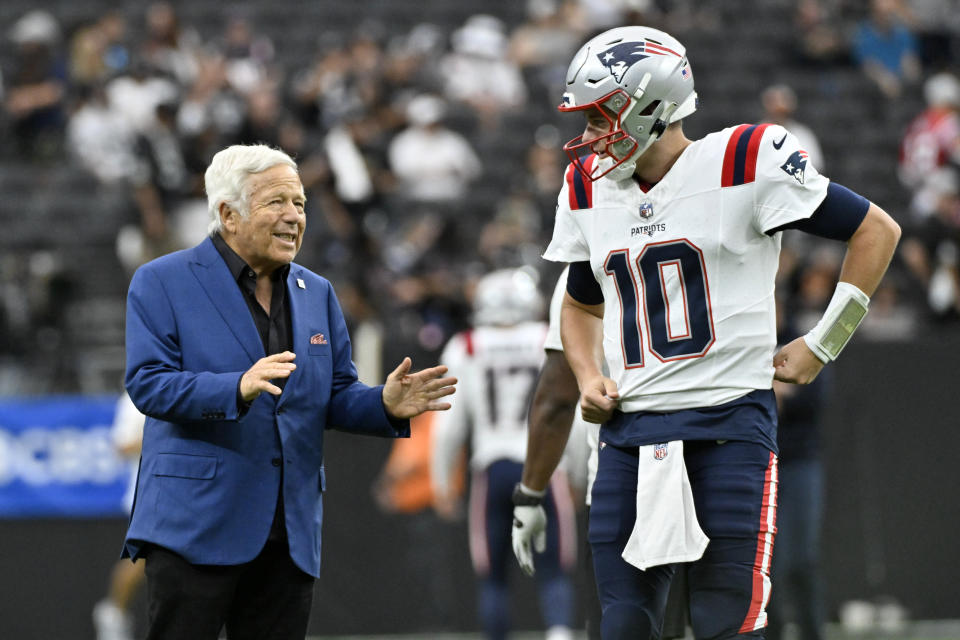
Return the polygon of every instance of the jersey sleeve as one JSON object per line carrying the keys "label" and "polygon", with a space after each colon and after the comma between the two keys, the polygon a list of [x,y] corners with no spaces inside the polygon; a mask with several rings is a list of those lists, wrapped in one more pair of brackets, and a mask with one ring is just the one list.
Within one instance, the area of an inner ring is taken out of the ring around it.
{"label": "jersey sleeve", "polygon": [[765,130],[758,149],[754,201],[754,224],[758,232],[763,233],[794,221],[810,217],[826,196],[829,180],[819,173],[809,158],[807,151],[801,147],[798,138],[780,125],[768,125]]}
{"label": "jersey sleeve", "polygon": [[[572,184],[579,184],[579,182],[569,177],[577,172],[574,166],[569,164],[566,171],[567,178],[558,196],[553,236],[543,256],[544,259],[556,262],[574,262],[588,260],[590,256],[589,247],[581,227],[576,220],[575,215],[588,215],[580,211],[572,211],[570,204]],[[586,206],[592,205],[592,200]]]}
{"label": "jersey sleeve", "polygon": [[563,351],[560,332],[560,318],[562,303],[566,287],[567,274],[569,267],[566,267],[562,272],[557,282],[551,299],[549,311],[549,324],[544,345],[544,350],[552,350]]}

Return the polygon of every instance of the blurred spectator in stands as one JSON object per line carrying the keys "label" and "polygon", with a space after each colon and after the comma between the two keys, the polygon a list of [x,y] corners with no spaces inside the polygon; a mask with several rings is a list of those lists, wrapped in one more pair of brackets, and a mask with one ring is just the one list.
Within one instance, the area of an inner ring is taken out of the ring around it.
{"label": "blurred spectator in stands", "polygon": [[924,85],[924,97],[928,107],[913,119],[908,126],[900,145],[899,176],[903,184],[913,191],[914,196],[911,206],[913,213],[920,218],[926,218],[934,212],[938,205],[939,192],[928,193],[925,182],[934,175],[937,169],[951,164],[960,166],[960,81],[951,73],[941,72],[929,78]]}
{"label": "blurred spectator in stands", "polygon": [[409,92],[419,93],[424,91],[441,92],[443,87],[437,67],[446,47],[446,35],[440,27],[434,24],[424,22],[416,25],[407,33],[397,35],[392,39],[385,53],[381,80],[386,94],[400,98],[402,93]]}
{"label": "blurred spectator in stands", "polygon": [[[598,32],[613,27],[627,24],[626,17],[628,5],[632,4],[634,0],[572,0],[573,8],[576,13],[576,24],[582,24],[587,33]],[[637,5],[650,5],[649,0],[636,0]]]}
{"label": "blurred spectator in stands", "polygon": [[228,17],[222,41],[219,46],[226,60],[226,77],[231,87],[242,94],[249,94],[258,90],[270,79],[271,73],[270,66],[274,58],[275,50],[272,40],[263,34],[256,33],[248,17],[237,12]]}
{"label": "blurred spectator in stands", "polygon": [[763,121],[781,125],[797,137],[802,148],[807,151],[810,160],[819,172],[824,170],[824,158],[816,134],[807,126],[797,121],[793,117],[797,107],[797,95],[790,86],[782,84],[768,86],[761,94],[761,102],[764,110]]}
{"label": "blurred spectator in stands", "polygon": [[186,158],[182,143],[176,128],[176,116],[179,103],[175,100],[165,100],[156,106],[156,116],[151,124],[142,133],[139,139],[138,152],[147,169],[147,178],[157,192],[162,208],[168,211],[188,194],[194,192],[196,183],[200,180],[198,173],[200,168],[194,167],[192,172]]}
{"label": "blurred spectator in stands", "polygon": [[489,269],[509,268],[525,264],[540,264],[539,258],[542,251],[541,240],[543,233],[540,212],[536,204],[529,194],[523,191],[515,191],[501,199],[492,218],[484,224],[478,238],[478,253]]}
{"label": "blurred spectator in stands", "polygon": [[35,9],[25,14],[14,23],[9,32],[9,38],[16,47],[8,68],[4,69],[5,90],[3,104],[6,115],[12,125],[16,153],[21,159],[52,160],[60,154],[65,117],[64,106],[68,85],[68,69],[59,49],[61,32],[57,21],[47,10]]}
{"label": "blurred spectator in stands", "polygon": [[543,229],[550,229],[555,213],[556,195],[561,187],[564,175],[564,169],[568,161],[561,149],[561,135],[557,127],[551,124],[542,124],[534,131],[534,142],[527,151],[526,160],[526,188],[533,196],[540,207],[543,224]]}
{"label": "blurred spectator in stands", "polygon": [[871,299],[869,318],[865,317],[859,329],[867,340],[878,341],[894,341],[903,342],[917,338],[918,316],[916,306],[904,302],[904,277],[897,264],[877,289]]}
{"label": "blurred spectator in stands", "polygon": [[796,5],[793,24],[793,32],[796,37],[796,49],[801,61],[814,65],[828,66],[847,62],[849,58],[848,48],[844,34],[844,22],[840,16],[839,0],[799,0]]}
{"label": "blurred spectator in stands", "polygon": [[248,87],[249,92],[244,95],[246,108],[244,118],[232,144],[266,144],[275,148],[279,145],[280,129],[284,114],[281,96],[277,88],[271,82],[265,82],[257,87]]}
{"label": "blurred spectator in stands", "polygon": [[180,88],[171,80],[162,76],[143,59],[133,61],[128,72],[113,79],[106,86],[106,91],[111,107],[117,111],[137,133],[142,133],[152,126],[156,120],[157,106],[165,102],[178,99]]}
{"label": "blurred spectator in stands", "polygon": [[508,42],[502,21],[490,15],[478,14],[469,18],[452,36],[453,51],[441,61],[441,72],[445,80],[444,93],[448,99],[470,105],[479,114],[482,124],[489,129],[494,129],[500,122],[499,116],[504,110],[517,108],[526,102],[527,90],[519,67],[507,57]]}
{"label": "blurred spectator in stands", "polygon": [[916,38],[901,19],[902,8],[897,0],[871,0],[869,16],[857,24],[852,43],[852,54],[855,61],[886,98],[893,99],[899,98],[905,85],[912,85],[920,80],[921,69]]}
{"label": "blurred spectator in stands", "polygon": [[126,17],[118,10],[109,10],[94,22],[78,30],[71,39],[70,58],[70,71],[73,82],[77,84],[91,84],[104,81],[126,70],[131,61],[132,57],[126,38],[127,30]]}
{"label": "blurred spectator in stands", "polygon": [[[317,145],[307,148],[302,140],[298,146],[285,145],[281,148],[295,151],[303,183],[309,199],[314,203],[312,210],[316,215],[315,223],[322,225],[320,232],[315,234],[312,242],[306,241],[302,250],[315,257],[317,264],[322,264],[325,272],[340,273],[349,272],[351,265],[364,264],[368,267],[374,263],[377,254],[364,232],[364,218],[378,207],[379,195],[375,188],[374,177],[376,170],[369,162],[369,157],[364,147],[363,136],[376,131],[376,123],[363,111],[345,115],[341,122],[333,126]],[[353,273],[359,283],[364,275]],[[285,126],[300,126],[289,120]]]}
{"label": "blurred spectator in stands", "polygon": [[352,63],[346,45],[332,36],[321,40],[316,61],[293,78],[293,96],[296,106],[296,110],[307,126],[324,128],[337,121],[346,113],[359,108],[360,101],[353,92],[351,75]]}
{"label": "blurred spectator in stands", "polygon": [[956,0],[907,0],[907,6],[913,18],[913,27],[919,43],[921,61],[925,69],[934,71],[943,70],[954,64],[960,54],[960,3]]}
{"label": "blurred spectator in stands", "polygon": [[136,147],[138,170],[130,179],[131,194],[139,215],[138,223],[120,228],[117,238],[117,251],[122,263],[130,273],[146,261],[184,247],[179,241],[178,234],[171,223],[174,212],[179,210],[186,200],[197,192],[201,178],[189,165],[176,125],[177,103],[171,99],[156,106],[154,120],[138,135]]}
{"label": "blurred spectator in stands", "polygon": [[910,271],[926,292],[926,302],[931,315],[938,320],[960,321],[960,237],[960,183],[956,170],[949,168],[942,168],[935,171],[926,182],[927,195],[933,203],[932,212],[911,230],[905,237],[900,250],[903,259]]}
{"label": "blurred spectator in stands", "polygon": [[81,167],[95,176],[103,184],[119,184],[133,179],[140,170],[135,151],[137,134],[120,112],[111,106],[101,83],[82,85],[77,88],[77,106],[67,122],[67,149]]}
{"label": "blurred spectator in stands", "polygon": [[444,100],[436,96],[423,94],[410,100],[406,108],[407,118],[410,124],[390,142],[388,154],[390,168],[397,178],[399,192],[405,199],[422,204],[449,204],[465,197],[470,183],[480,176],[482,168],[480,161],[470,143],[461,135],[447,128],[442,122],[446,108]]}
{"label": "blurred spectator in stands", "polygon": [[201,41],[199,34],[192,28],[181,26],[174,7],[166,2],[153,2],[146,10],[146,33],[140,47],[139,54],[154,68],[174,79],[182,86],[189,86],[195,78],[198,71],[198,58]]}
{"label": "blurred spectator in stands", "polygon": [[566,68],[565,62],[570,59],[579,46],[585,34],[583,25],[572,21],[576,11],[571,3],[560,0],[526,0],[527,21],[516,28],[509,37],[509,57],[527,73],[527,77],[537,83],[537,92],[550,91],[564,83]]}
{"label": "blurred spectator in stands", "polygon": [[48,250],[30,251],[27,261],[27,270],[22,281],[29,305],[31,335],[28,363],[30,384],[21,393],[41,394],[46,393],[75,393],[79,391],[78,368],[78,351],[71,339],[69,327],[69,313],[72,306],[79,299],[82,274],[74,265],[66,265],[58,253]]}
{"label": "blurred spectator in stands", "polygon": [[205,162],[221,147],[221,140],[228,140],[237,134],[243,122],[245,111],[244,99],[228,84],[226,59],[219,52],[212,52],[198,58],[198,72],[193,82],[189,85],[177,116],[177,123],[179,132],[191,141],[191,146]]}
{"label": "blurred spectator in stands", "polygon": [[3,362],[4,369],[17,372],[13,375],[4,375],[2,395],[10,395],[11,391],[5,388],[8,378],[17,379],[17,373],[22,374],[20,356],[29,349],[31,322],[30,305],[26,290],[27,262],[21,250],[4,251],[0,259],[0,353],[5,361],[10,356],[16,356],[15,362]]}
{"label": "blurred spectator in stands", "polygon": [[364,151],[365,144],[369,141],[363,137],[376,130],[375,126],[363,111],[345,116],[339,123],[329,129],[323,139],[323,149],[329,162],[329,168],[334,181],[333,188],[337,198],[350,213],[352,217],[358,218],[373,202],[377,196],[375,189],[374,174],[376,168],[370,164],[369,157]]}

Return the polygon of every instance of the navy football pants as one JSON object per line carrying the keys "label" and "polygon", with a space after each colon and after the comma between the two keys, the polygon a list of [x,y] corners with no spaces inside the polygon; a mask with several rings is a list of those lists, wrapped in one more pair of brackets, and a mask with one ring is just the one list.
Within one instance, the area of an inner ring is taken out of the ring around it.
{"label": "navy football pants", "polygon": [[[491,464],[484,472],[475,474],[472,479],[469,518],[471,554],[475,571],[480,579],[479,600],[479,613],[486,637],[493,639],[505,638],[509,629],[509,594],[507,580],[510,568],[516,566],[511,539],[513,515],[512,492],[515,484],[520,481],[523,464],[508,460],[500,460]],[[569,489],[562,474],[555,474],[543,503],[547,516],[547,546],[544,554],[534,554],[541,610],[545,626],[572,626],[575,607],[573,584],[570,575],[576,564],[576,525]]]}
{"label": "navy football pants", "polygon": [[[700,525],[710,540],[702,559],[688,565],[688,593],[691,625],[697,640],[718,640],[737,637],[762,637],[770,591],[769,571],[775,530],[777,475],[776,456],[762,445],[748,442],[685,441],[684,456]],[[669,586],[677,565],[662,565],[641,572],[620,557],[636,521],[637,449],[601,445],[598,474],[593,488],[589,532],[602,611],[602,636],[604,640],[659,638]]]}

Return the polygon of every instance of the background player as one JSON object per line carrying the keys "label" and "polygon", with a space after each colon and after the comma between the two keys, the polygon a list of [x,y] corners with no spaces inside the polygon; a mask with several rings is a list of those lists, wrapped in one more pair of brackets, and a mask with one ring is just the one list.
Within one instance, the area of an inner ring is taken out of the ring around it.
{"label": "background player", "polygon": [[[455,335],[443,350],[444,361],[466,390],[448,412],[435,421],[432,472],[435,502],[441,515],[453,518],[457,512],[456,494],[451,478],[461,448],[470,436],[472,481],[469,502],[470,555],[479,581],[479,614],[486,636],[495,639],[505,638],[510,626],[507,576],[510,564],[511,492],[520,479],[526,448],[526,417],[531,395],[543,360],[542,346],[547,327],[541,320],[543,303],[535,281],[525,270],[511,269],[492,272],[479,281],[474,298],[474,329]],[[538,576],[541,611],[547,629],[547,640],[570,639],[575,602],[570,574],[576,563],[575,519],[570,491],[563,472],[551,472],[544,504],[551,518]]]}
{"label": "background player", "polygon": [[[566,356],[579,382],[583,418],[603,425],[589,532],[603,614],[604,638],[656,638],[677,558],[698,559],[687,567],[691,620],[696,638],[763,637],[776,512],[776,410],[771,381],[808,383],[841,351],[860,322],[901,235],[896,223],[874,204],[818,174],[793,136],[779,125],[739,125],[691,142],[684,134],[680,121],[698,108],[692,73],[683,45],[664,32],[644,27],[623,27],[600,34],[580,48],[568,70],[561,111],[582,111],[587,121],[585,132],[564,146],[572,160],[560,195],[553,237],[544,258],[571,263],[560,328]],[[782,230],[789,227],[847,242],[847,253],[835,294],[819,325],[775,354],[774,284]],[[659,463],[667,471],[655,505],[637,496],[643,478],[657,478]],[[676,530],[701,530],[710,539],[705,551],[700,536],[672,536]],[[604,354],[611,376],[601,373]]]}
{"label": "background player", "polygon": [[[134,563],[127,559],[118,559],[112,569],[107,597],[97,602],[93,611],[93,619],[97,640],[134,640],[134,618],[131,607],[134,597],[144,581],[144,563]],[[118,454],[129,461],[129,484],[123,500],[128,515],[132,509],[144,429],[145,416],[137,410],[125,390],[119,397],[111,431],[111,435]]]}
{"label": "background player", "polygon": [[[521,483],[515,489],[514,529],[513,534],[514,552],[522,569],[529,575],[534,575],[534,548],[544,536],[548,517],[539,502],[547,488],[539,479],[549,477],[565,453],[584,450],[586,459],[568,455],[569,471],[573,476],[575,462],[582,465],[585,479],[585,501],[589,511],[592,487],[597,473],[599,425],[585,422],[576,410],[580,395],[576,379],[564,356],[560,332],[560,315],[567,279],[567,269],[563,270],[557,282],[550,303],[548,332],[544,343],[545,359],[533,396],[528,423],[527,451]],[[661,637],[666,639],[684,637],[686,630],[686,599],[684,574],[679,572],[673,581]],[[582,597],[584,607],[587,637],[591,640],[600,639],[600,606],[592,578]],[[593,575],[592,555],[588,544],[584,555],[588,572]],[[583,443],[568,444],[568,439],[582,439]],[[585,449],[577,444],[586,444]]]}

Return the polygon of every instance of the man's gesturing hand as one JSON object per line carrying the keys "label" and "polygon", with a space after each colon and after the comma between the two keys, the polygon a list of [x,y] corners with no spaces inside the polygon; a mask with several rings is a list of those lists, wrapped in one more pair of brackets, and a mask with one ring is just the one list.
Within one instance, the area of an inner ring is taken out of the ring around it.
{"label": "man's gesturing hand", "polygon": [[248,403],[254,400],[260,393],[265,391],[274,395],[282,394],[282,389],[269,381],[280,378],[287,378],[296,367],[293,361],[296,356],[293,352],[285,351],[281,353],[270,355],[259,360],[248,370],[243,375],[240,382],[240,391],[243,401]]}
{"label": "man's gesturing hand", "polygon": [[546,546],[546,534],[545,530],[547,520],[545,511],[542,506],[515,506],[513,514],[512,543],[513,550],[522,571],[529,576],[533,576],[535,571],[534,564],[533,549],[538,553],[544,553]]}
{"label": "man's gesturing hand", "polygon": [[583,386],[580,404],[582,416],[585,421],[590,423],[601,424],[610,419],[619,402],[619,393],[615,381],[604,376],[598,376]]}
{"label": "man's gesturing hand", "polygon": [[385,408],[392,418],[407,419],[430,410],[446,410],[451,407],[450,403],[436,401],[440,398],[454,393],[457,379],[453,377],[442,377],[447,371],[447,367],[442,365],[430,368],[414,373],[409,373],[413,362],[407,356],[394,371],[389,375],[383,388],[382,397]]}

